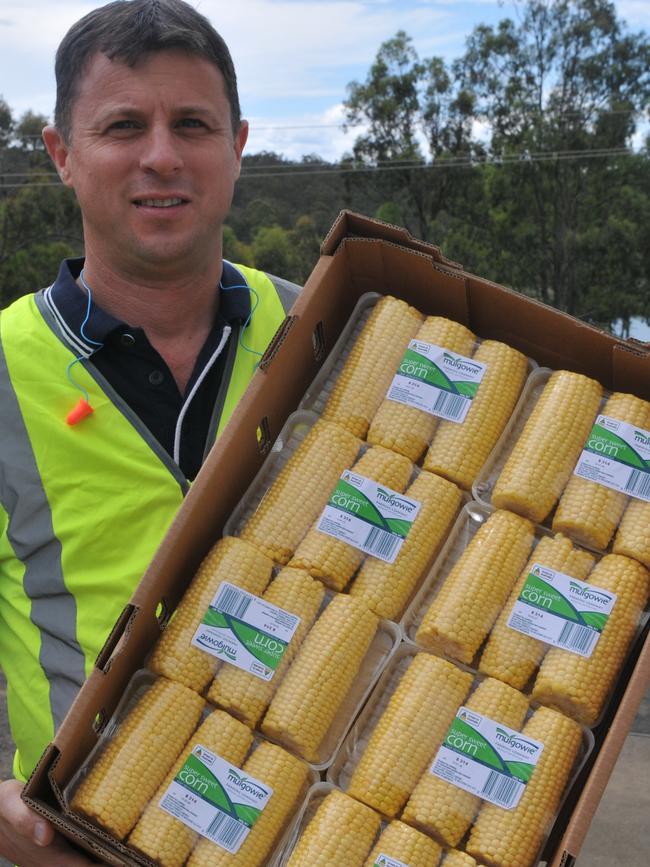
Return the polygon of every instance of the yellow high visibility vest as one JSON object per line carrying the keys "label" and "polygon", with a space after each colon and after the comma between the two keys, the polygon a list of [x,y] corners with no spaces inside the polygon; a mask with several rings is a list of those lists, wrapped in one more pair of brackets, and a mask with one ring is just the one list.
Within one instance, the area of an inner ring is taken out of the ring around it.
{"label": "yellow high visibility vest", "polygon": [[[7,676],[9,720],[17,748],[13,771],[18,778],[27,778],[58,727],[110,631],[148,565],[190,486],[179,468],[89,360],[75,368],[75,379],[88,391],[94,413],[72,428],[64,421],[75,397],[65,372],[74,353],[40,294],[20,298],[0,315],[0,665]],[[211,428],[212,436],[218,437],[254,373],[259,358],[286,316],[282,301],[268,275],[236,265],[258,300],[242,342],[235,326],[228,345],[224,378]]]}

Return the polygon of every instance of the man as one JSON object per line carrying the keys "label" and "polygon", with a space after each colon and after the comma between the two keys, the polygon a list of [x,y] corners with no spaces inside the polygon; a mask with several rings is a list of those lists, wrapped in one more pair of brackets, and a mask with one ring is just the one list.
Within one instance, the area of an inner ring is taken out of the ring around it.
{"label": "man", "polygon": [[15,779],[0,784],[0,853],[24,867],[89,864],[20,801],[20,788],[61,721],[117,617],[145,569],[212,443],[224,426],[294,296],[295,287],[222,260],[221,237],[249,128],[240,117],[235,74],[227,47],[205,18],[181,0],[128,0],[96,9],[71,28],[58,50],[55,125],[44,129],[44,141],[62,181],[76,192],[83,216],[86,260],[64,262],[54,285],[11,306],[0,318],[0,662],[7,676],[10,721],[18,749],[14,765]]}

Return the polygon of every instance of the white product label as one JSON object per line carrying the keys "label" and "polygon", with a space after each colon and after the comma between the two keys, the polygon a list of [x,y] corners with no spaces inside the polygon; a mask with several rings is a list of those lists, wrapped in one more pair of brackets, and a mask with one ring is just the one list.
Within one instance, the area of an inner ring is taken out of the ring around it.
{"label": "white product label", "polygon": [[222,582],[192,640],[193,645],[210,654],[266,681],[270,681],[300,621],[298,616],[279,608],[252,594],[227,582]]}
{"label": "white product label", "polygon": [[627,423],[604,415],[599,415],[586,442],[574,471],[575,475],[598,483],[604,486],[642,500],[650,502],[650,432]]}
{"label": "white product label", "polygon": [[507,621],[509,627],[553,646],[587,657],[591,656],[616,601],[616,595],[535,562]]}
{"label": "white product label", "polygon": [[317,529],[389,564],[394,562],[420,509],[420,503],[349,470],[343,473],[318,522]]}
{"label": "white product label", "polygon": [[388,399],[414,407],[432,415],[458,423],[463,423],[486,370],[485,365],[441,347],[417,340],[411,340],[403,357],[387,394]]}
{"label": "white product label", "polygon": [[520,733],[501,724],[461,706],[429,770],[432,774],[497,806],[507,809],[514,809],[519,802],[545,745],[540,742],[526,737]]}
{"label": "white product label", "polygon": [[409,865],[404,862],[398,860],[387,855],[381,852],[375,860],[373,867],[409,867]]}
{"label": "white product label", "polygon": [[160,807],[186,825],[232,854],[237,852],[273,793],[272,789],[261,782],[247,775],[201,745],[196,745],[160,801]]}

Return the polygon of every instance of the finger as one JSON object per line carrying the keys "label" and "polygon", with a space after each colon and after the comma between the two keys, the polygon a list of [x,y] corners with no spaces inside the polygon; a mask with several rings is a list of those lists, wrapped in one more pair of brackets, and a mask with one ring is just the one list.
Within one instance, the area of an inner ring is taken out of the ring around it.
{"label": "finger", "polygon": [[40,846],[48,846],[54,838],[54,831],[49,822],[28,807],[21,799],[23,784],[15,780],[9,780],[0,785],[0,818],[20,836],[33,842]]}

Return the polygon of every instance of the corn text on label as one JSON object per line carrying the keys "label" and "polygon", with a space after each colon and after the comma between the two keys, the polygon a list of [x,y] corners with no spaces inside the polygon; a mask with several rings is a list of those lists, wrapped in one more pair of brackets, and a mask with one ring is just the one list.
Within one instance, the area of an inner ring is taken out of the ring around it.
{"label": "corn text on label", "polygon": [[410,867],[406,863],[393,858],[381,852],[376,859],[373,867]]}
{"label": "corn text on label", "polygon": [[508,627],[558,648],[564,649],[587,658],[591,656],[616,601],[616,594],[604,590],[542,565],[536,562],[529,574],[507,622]]}
{"label": "corn text on label", "polygon": [[627,423],[604,415],[599,415],[590,433],[574,471],[575,475],[650,503],[650,432]]}
{"label": "corn text on label", "polygon": [[370,479],[347,470],[343,473],[318,522],[317,529],[387,563],[394,562],[420,510],[421,503],[385,487]]}
{"label": "corn text on label", "polygon": [[193,645],[223,661],[227,662],[266,681],[271,680],[280,661],[300,622],[299,617],[227,582],[222,582],[192,640]]}
{"label": "corn text on label", "polygon": [[387,394],[388,399],[419,409],[429,414],[457,423],[463,422],[486,370],[486,366],[442,347],[416,340],[411,340],[397,370]]}
{"label": "corn text on label", "polygon": [[237,852],[273,793],[272,789],[265,784],[249,776],[203,746],[197,744],[161,799],[160,805],[162,809],[217,845],[233,854]]}
{"label": "corn text on label", "polygon": [[519,732],[481,715],[463,706],[459,710],[430,768],[430,773],[497,806],[510,810],[516,807],[535,768],[544,746],[541,742],[525,737]]}

